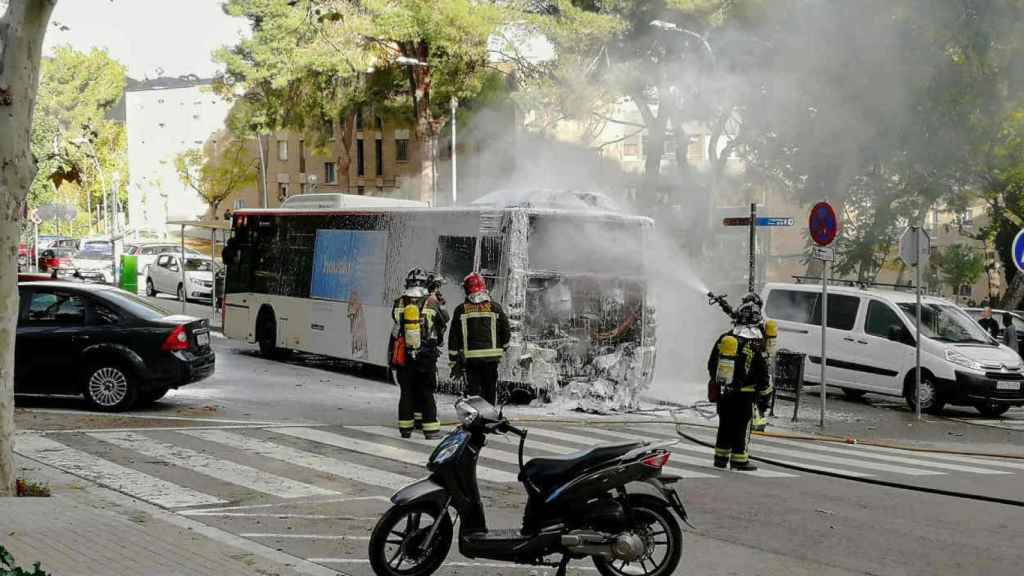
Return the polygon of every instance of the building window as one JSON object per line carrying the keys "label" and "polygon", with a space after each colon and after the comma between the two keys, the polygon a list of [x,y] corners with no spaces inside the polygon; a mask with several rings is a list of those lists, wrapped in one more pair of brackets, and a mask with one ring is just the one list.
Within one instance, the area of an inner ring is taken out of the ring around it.
{"label": "building window", "polygon": [[382,140],[376,138],[375,143],[375,164],[376,176],[383,176],[383,163]]}
{"label": "building window", "polygon": [[336,184],[336,166],[334,162],[326,162],[324,165],[324,184]]}
{"label": "building window", "polygon": [[395,143],[396,145],[396,162],[409,162],[409,139],[396,139]]}
{"label": "building window", "polygon": [[300,183],[300,194],[303,195],[307,194],[308,190],[308,184],[306,183]]}
{"label": "building window", "polygon": [[358,110],[355,115],[356,125],[356,130],[361,132],[364,128],[363,114],[362,110]]}
{"label": "building window", "polygon": [[967,298],[971,296],[972,288],[969,284],[964,284],[959,287],[959,297]]}
{"label": "building window", "polygon": [[357,143],[356,153],[357,151],[357,176],[365,176],[365,162],[364,139],[358,139],[356,145]]}
{"label": "building window", "polygon": [[283,201],[285,199],[289,196],[289,185],[286,183],[278,183],[278,197],[279,201]]}
{"label": "building window", "polygon": [[278,144],[278,157],[279,161],[288,161],[288,142],[285,140],[279,140],[277,144]]}
{"label": "building window", "polygon": [[304,140],[299,140],[299,146],[298,150],[299,160],[299,173],[306,173],[306,162],[304,144]]}
{"label": "building window", "polygon": [[246,201],[243,199],[238,199],[234,201],[233,205],[233,209],[235,210],[242,209],[246,208]]}
{"label": "building window", "polygon": [[382,132],[383,132],[383,120],[381,116],[375,116],[375,122],[376,130]]}
{"label": "building window", "polygon": [[363,186],[357,186],[357,194],[360,195],[365,195],[365,187]]}

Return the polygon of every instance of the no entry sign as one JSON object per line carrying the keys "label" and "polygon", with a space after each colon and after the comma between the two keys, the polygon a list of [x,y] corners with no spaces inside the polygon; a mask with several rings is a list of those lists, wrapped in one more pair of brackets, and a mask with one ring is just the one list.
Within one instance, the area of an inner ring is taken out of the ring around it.
{"label": "no entry sign", "polygon": [[812,240],[820,246],[828,246],[833,242],[838,232],[839,227],[836,215],[831,205],[825,202],[819,202],[812,209],[809,216],[809,229]]}

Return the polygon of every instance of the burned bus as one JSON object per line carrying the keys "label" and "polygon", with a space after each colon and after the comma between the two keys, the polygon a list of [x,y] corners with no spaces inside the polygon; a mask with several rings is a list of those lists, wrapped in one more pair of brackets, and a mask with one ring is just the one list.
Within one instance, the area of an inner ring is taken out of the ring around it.
{"label": "burned bus", "polygon": [[415,267],[437,270],[447,281],[442,289],[450,310],[463,299],[461,280],[473,270],[483,275],[493,298],[507,310],[512,328],[512,340],[500,370],[502,386],[549,393],[567,384],[593,382],[638,391],[653,378],[655,354],[654,308],[643,256],[653,224],[649,218],[622,215],[608,210],[522,202],[498,206],[485,203],[455,208],[428,208],[406,202],[339,195],[275,209],[237,210],[233,215],[232,235],[223,254],[227,269],[223,332],[227,337],[258,344],[263,355],[275,357],[293,350],[386,367],[392,301],[401,293],[406,272]]}

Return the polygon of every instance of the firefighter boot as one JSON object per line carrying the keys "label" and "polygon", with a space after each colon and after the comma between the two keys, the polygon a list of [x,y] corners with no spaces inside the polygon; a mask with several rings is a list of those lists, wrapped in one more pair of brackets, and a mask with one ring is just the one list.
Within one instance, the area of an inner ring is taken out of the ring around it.
{"label": "firefighter boot", "polygon": [[730,469],[738,471],[755,471],[759,468],[756,465],[749,461],[749,456],[746,454],[737,454],[733,453],[731,457],[730,462]]}
{"label": "firefighter boot", "polygon": [[714,465],[715,467],[721,469],[725,469],[729,462],[729,456],[730,452],[729,449],[724,449],[715,448]]}

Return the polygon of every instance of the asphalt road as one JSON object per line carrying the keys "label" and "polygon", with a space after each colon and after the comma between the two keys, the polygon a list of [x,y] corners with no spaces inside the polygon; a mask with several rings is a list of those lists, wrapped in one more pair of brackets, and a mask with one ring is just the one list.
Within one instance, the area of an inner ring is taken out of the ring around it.
{"label": "asphalt road", "polygon": [[[77,401],[32,399],[18,403],[36,416],[61,415],[60,431],[19,438],[19,452],[193,518],[347,574],[368,575],[367,537],[395,487],[422,474],[430,443],[400,439],[394,429],[398,390],[379,375],[341,363],[301,355],[284,364],[257,357],[253,347],[217,338],[218,368],[214,377],[171,393],[161,402],[110,421],[83,418],[76,429]],[[767,465],[756,476],[710,468],[710,450],[685,441],[675,449],[669,466],[685,477],[680,489],[696,528],[686,530],[683,562],[676,574],[1019,574],[1024,561],[1024,510],[1018,507],[869,484]],[[751,452],[800,465],[878,480],[1024,501],[1024,461],[758,438]],[[916,421],[895,402],[848,403],[837,399],[829,405],[841,417],[833,426],[899,440],[903,429],[908,443],[947,449],[1019,452],[1024,432],[988,428],[951,419]],[[510,411],[531,433],[526,456],[542,456],[635,437],[676,438],[672,427],[649,420],[628,425],[532,421],[538,416],[582,419],[547,408],[520,408]],[[483,452],[482,488],[491,527],[517,527],[524,497],[515,480],[515,445],[497,438]],[[454,549],[439,574],[528,574],[532,569],[463,558]],[[571,563],[570,573],[594,574],[588,560]],[[439,396],[442,419],[452,418],[451,397]],[[705,439],[714,433],[709,428],[687,428]],[[1015,409],[1011,421],[1022,417]]]}

